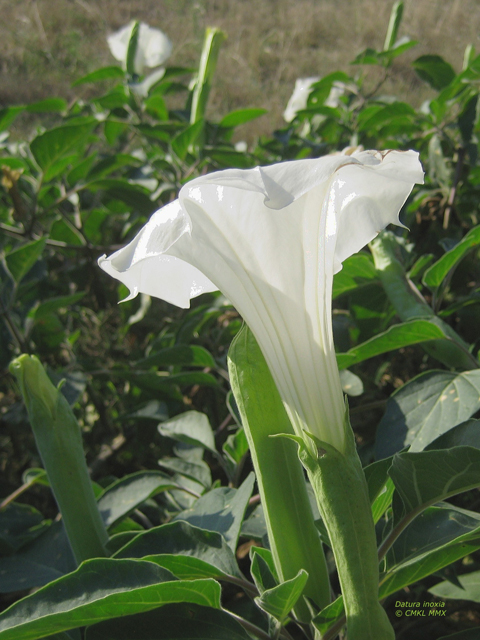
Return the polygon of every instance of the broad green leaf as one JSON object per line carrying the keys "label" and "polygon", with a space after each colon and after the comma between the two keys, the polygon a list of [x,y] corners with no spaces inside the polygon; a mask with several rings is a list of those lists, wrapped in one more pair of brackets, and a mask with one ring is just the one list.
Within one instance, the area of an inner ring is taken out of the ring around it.
{"label": "broad green leaf", "polygon": [[81,246],[85,244],[85,242],[82,236],[74,226],[74,225],[62,218],[56,220],[51,227],[49,235],[51,239],[65,243],[70,245]]}
{"label": "broad green leaf", "polygon": [[241,535],[248,538],[252,538],[257,541],[264,543],[268,538],[267,526],[263,509],[262,504],[259,504],[249,516],[243,522],[241,531]]}
{"label": "broad green leaf", "polygon": [[0,109],[0,132],[5,130],[9,128],[19,114],[26,108],[22,106],[13,106]]}
{"label": "broad green leaf", "polygon": [[177,365],[194,366],[216,368],[216,363],[211,353],[201,346],[181,344],[159,350],[153,353],[149,356],[141,360],[137,361],[136,366],[142,368],[153,366],[159,367]]}
{"label": "broad green leaf", "polygon": [[212,483],[211,472],[209,466],[202,460],[195,462],[187,461],[177,457],[171,458],[161,458],[158,462],[159,466],[178,474],[200,482],[205,488],[209,488]]}
{"label": "broad green leaf", "polygon": [[273,558],[271,558],[271,566],[262,555],[255,551],[255,548],[251,548],[254,550],[251,554],[251,559],[250,572],[254,580],[256,586],[260,594],[262,594],[267,590],[272,589],[278,586],[278,579],[274,576],[275,572],[272,567],[273,563]]}
{"label": "broad green leaf", "polygon": [[391,502],[394,489],[394,485],[388,475],[388,470],[392,463],[392,459],[388,458],[373,463],[364,468],[369,494],[369,498],[372,506],[372,513],[375,524],[380,519]]}
{"label": "broad green leaf", "polygon": [[78,86],[78,85],[90,82],[97,82],[106,80],[111,79],[123,79],[125,76],[125,71],[121,67],[115,66],[106,66],[108,67],[103,67],[83,76],[75,81],[71,86]]}
{"label": "broad green leaf", "polygon": [[205,414],[194,411],[189,411],[159,425],[158,429],[161,435],[169,437],[182,442],[196,446],[200,446],[216,453],[214,435],[207,416]]}
{"label": "broad green leaf", "polygon": [[227,640],[251,640],[251,637],[235,619],[224,610],[214,609],[191,604],[174,604],[164,606],[160,609],[140,615],[136,615],[98,624],[87,629],[86,640],[143,640]]}
{"label": "broad green leaf", "polygon": [[0,640],[32,640],[70,629],[93,624],[100,621],[150,610],[166,604],[177,602],[190,602],[220,609],[220,585],[213,580],[179,581],[169,572],[153,563],[135,560],[96,559],[84,562],[78,570],[51,583],[12,606],[0,616]]}
{"label": "broad green leaf", "polygon": [[447,581],[440,583],[429,589],[429,592],[438,597],[445,599],[452,599],[469,600],[475,602],[480,603],[480,571],[475,571],[458,577],[460,583],[462,588],[458,587]]}
{"label": "broad green leaf", "polygon": [[387,403],[386,411],[378,427],[376,443],[376,458],[388,457],[410,445],[410,451],[420,451],[439,436],[455,426],[469,419],[480,407],[480,369],[459,373],[433,370],[419,375],[392,394]]}
{"label": "broad green leaf", "polygon": [[255,158],[250,154],[229,149],[228,150],[215,148],[214,149],[206,151],[210,159],[221,167],[230,168],[251,168],[255,163]]}
{"label": "broad green leaf", "polygon": [[142,165],[142,161],[135,157],[128,154],[119,153],[111,156],[104,157],[96,164],[91,168],[86,177],[87,180],[96,180],[104,177],[123,167],[139,167]]}
{"label": "broad green leaf", "polygon": [[44,237],[23,245],[6,255],[6,260],[7,266],[16,283],[18,283],[24,278],[40,257],[42,255],[46,242],[46,238]]}
{"label": "broad green leaf", "polygon": [[345,615],[343,600],[343,596],[340,596],[326,607],[312,619],[312,623],[315,627],[322,635],[336,622]]}
{"label": "broad green leaf", "polygon": [[448,449],[453,447],[466,446],[480,449],[480,420],[471,419],[454,427],[443,434],[430,443],[425,449],[425,451],[437,449]]}
{"label": "broad green leaf", "polygon": [[380,578],[380,597],[383,598],[438,571],[464,557],[480,549],[480,518],[478,514],[453,507],[446,503],[429,508],[415,519],[400,536],[387,556],[389,568]]}
{"label": "broad green leaf", "polygon": [[355,347],[344,353],[337,354],[337,363],[340,369],[344,369],[364,360],[399,348],[432,340],[444,338],[445,335],[441,328],[428,320],[418,319],[391,326],[386,331]]}
{"label": "broad green leaf", "polygon": [[146,215],[152,213],[157,207],[155,203],[151,200],[149,191],[139,185],[130,183],[126,180],[109,178],[103,178],[88,183],[88,189],[94,192],[100,190],[104,191],[109,198],[122,201],[136,210]]}
{"label": "broad green leaf", "polygon": [[142,471],[125,476],[105,489],[98,499],[98,507],[104,522],[107,527],[113,527],[121,520],[128,515],[142,503],[149,498],[162,491],[178,488],[178,485],[168,476],[160,472],[152,471]]}
{"label": "broad green leaf", "polygon": [[342,269],[334,276],[333,289],[333,299],[360,287],[380,282],[371,256],[365,252],[360,252],[346,259],[343,263]]}
{"label": "broad green leaf", "polygon": [[286,619],[300,597],[306,584],[308,577],[307,571],[301,570],[296,577],[286,581],[270,589],[265,590],[255,601],[261,608],[281,622]]}
{"label": "broad green leaf", "polygon": [[172,148],[175,153],[181,160],[185,160],[188,151],[191,146],[195,144],[196,141],[203,129],[204,123],[203,119],[200,119],[189,126],[172,140]]}
{"label": "broad green leaf", "polygon": [[435,89],[442,90],[452,82],[456,75],[454,69],[441,57],[437,55],[425,55],[416,59],[412,64],[412,65],[419,77]]}
{"label": "broad green leaf", "polygon": [[224,575],[240,576],[234,553],[228,545],[222,535],[216,532],[204,530],[182,521],[173,522],[151,529],[139,534],[116,553],[117,558],[141,558],[152,555],[154,562],[157,562],[156,557],[169,555],[173,559],[178,556],[190,556],[214,567]]}
{"label": "broad green leaf", "polygon": [[63,526],[61,522],[55,522],[44,532],[32,542],[13,555],[0,558],[0,593],[8,593],[42,586],[75,569],[75,562]]}
{"label": "broad green leaf", "polygon": [[451,270],[456,267],[462,258],[472,249],[480,245],[480,226],[476,226],[468,232],[464,238],[452,249],[446,253],[425,272],[423,279],[424,284],[428,286],[430,289],[435,290],[441,285]]}
{"label": "broad green leaf", "polygon": [[239,464],[247,453],[249,448],[247,439],[244,428],[240,428],[233,434],[229,435],[222,447],[223,451],[234,464]]}
{"label": "broad green leaf", "polygon": [[267,113],[267,109],[257,108],[250,108],[246,109],[241,109],[233,111],[223,117],[219,124],[222,127],[227,127],[225,128],[234,127],[243,124],[259,117]]}
{"label": "broad green leaf", "polygon": [[221,533],[230,547],[234,552],[237,544],[245,511],[252,493],[254,482],[254,474],[250,473],[238,489],[220,488],[214,489],[199,498],[191,508],[184,511],[175,517],[175,521],[184,521],[200,528]]}
{"label": "broad green leaf", "polygon": [[461,446],[445,450],[435,450],[420,452],[406,452],[395,455],[388,472],[403,503],[405,514],[420,511],[433,504],[456,494],[480,486],[480,450],[472,447]]}
{"label": "broad green leaf", "polygon": [[388,124],[397,122],[402,125],[411,123],[416,115],[415,110],[409,104],[402,102],[395,102],[376,109],[374,113],[370,113],[366,110],[358,116],[359,130],[376,132],[382,127]]}
{"label": "broad green leaf", "polygon": [[74,294],[52,298],[46,300],[37,306],[32,316],[37,320],[52,313],[65,308],[70,307],[83,298],[86,292],[80,292]]}
{"label": "broad green leaf", "polygon": [[67,103],[64,99],[60,98],[48,98],[43,100],[32,103],[26,106],[25,109],[26,111],[35,113],[40,112],[49,112],[66,111],[68,107]]}
{"label": "broad green leaf", "polygon": [[479,635],[480,631],[480,627],[476,627],[470,629],[461,631],[447,636],[442,636],[437,640],[478,640]]}
{"label": "broad green leaf", "polygon": [[19,549],[39,536],[44,531],[44,517],[38,510],[31,506],[14,502],[12,502],[0,510],[0,556],[7,555]]}
{"label": "broad green leaf", "polygon": [[90,134],[98,122],[92,118],[77,124],[66,124],[46,131],[38,136],[31,142],[30,147],[32,153],[39,167],[45,172],[53,163],[76,147],[86,142]]}

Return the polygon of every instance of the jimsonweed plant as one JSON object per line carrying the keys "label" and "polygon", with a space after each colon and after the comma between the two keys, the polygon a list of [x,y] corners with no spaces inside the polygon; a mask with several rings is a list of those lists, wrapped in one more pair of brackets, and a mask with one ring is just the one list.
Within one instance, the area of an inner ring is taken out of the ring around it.
{"label": "jimsonweed plant", "polygon": [[[320,77],[313,65],[305,97],[273,136],[241,146],[242,125],[266,111],[250,108],[211,118],[208,99],[225,34],[213,28],[206,32],[198,69],[171,67],[169,38],[151,26],[133,22],[109,39],[116,63],[78,80],[92,85],[90,98],[69,103],[56,98],[0,110],[2,185],[0,189],[0,361],[5,374],[0,382],[2,491],[0,527],[0,640],[54,640],[263,639],[470,638],[477,632],[479,437],[478,268],[478,83],[480,64],[473,47],[467,47],[463,68],[457,71],[438,55],[421,56],[412,63],[419,81],[431,89],[430,98],[419,108],[385,92],[400,57],[415,45],[400,33],[403,3],[396,3],[382,48],[362,51],[349,69]],[[28,137],[18,143],[10,126],[23,112],[51,112]]]}

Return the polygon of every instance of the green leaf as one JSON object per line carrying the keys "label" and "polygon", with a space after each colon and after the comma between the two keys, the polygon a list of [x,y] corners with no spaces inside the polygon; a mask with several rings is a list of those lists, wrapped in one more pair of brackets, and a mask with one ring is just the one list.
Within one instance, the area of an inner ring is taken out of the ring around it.
{"label": "green leaf", "polygon": [[454,427],[443,434],[430,443],[424,450],[445,449],[461,446],[468,446],[480,449],[480,420],[471,419]]}
{"label": "green leaf", "polygon": [[75,563],[70,546],[61,522],[55,522],[41,535],[14,555],[0,558],[0,593],[7,593],[40,587],[75,569]]}
{"label": "green leaf", "polygon": [[21,106],[15,106],[11,107],[0,109],[0,132],[1,132],[9,128],[16,118],[21,112],[25,110],[25,107]]}
{"label": "green leaf", "polygon": [[121,67],[117,66],[107,66],[98,69],[76,80],[72,85],[74,87],[85,83],[102,81],[112,79],[123,79],[125,76],[125,71]]}
{"label": "green leaf", "polygon": [[9,253],[6,257],[6,261],[9,271],[17,284],[25,277],[41,256],[45,247],[46,239],[47,238],[43,237],[39,239],[23,245]]}
{"label": "green leaf", "polygon": [[31,142],[30,147],[32,153],[39,167],[45,172],[53,163],[73,149],[83,143],[86,143],[88,137],[98,122],[94,119],[88,119],[79,124],[68,124],[48,130],[38,136]]}
{"label": "green leaf", "polygon": [[87,181],[96,180],[104,177],[123,167],[139,167],[143,164],[142,161],[132,155],[120,153],[102,158],[96,165],[91,168],[86,177]]}
{"label": "green leaf", "polygon": [[86,292],[80,292],[74,294],[52,298],[46,300],[38,305],[35,310],[33,316],[36,321],[54,312],[58,312],[60,309],[64,309],[73,305],[84,297]]}
{"label": "green leaf", "polygon": [[33,507],[18,503],[13,502],[5,506],[0,512],[0,555],[6,555],[16,551],[29,542],[35,539],[43,532],[44,528],[42,524],[44,521],[43,515]]}
{"label": "green leaf", "polygon": [[[250,552],[251,558],[250,572],[254,580],[256,587],[261,594],[267,590],[275,588],[278,584],[278,578],[274,566],[273,558],[271,552],[267,549],[262,549],[261,553],[257,547],[252,547]],[[265,551],[269,553],[268,560],[265,556]]]}
{"label": "green leaf", "polygon": [[434,323],[428,320],[419,319],[392,326],[384,332],[357,346],[344,353],[337,354],[337,363],[340,369],[344,369],[369,358],[397,349],[431,340],[440,339],[446,337],[441,328]]}
{"label": "green leaf", "polygon": [[44,112],[57,112],[66,111],[68,107],[67,103],[64,99],[60,98],[50,98],[32,103],[25,107],[26,111],[35,113]]}
{"label": "green leaf", "polygon": [[231,127],[235,127],[250,121],[259,117],[267,113],[267,109],[257,108],[250,108],[246,109],[241,109],[233,111],[223,117],[219,124],[222,127],[228,128]]}
{"label": "green leaf", "polygon": [[160,609],[140,615],[129,616],[109,622],[101,623],[87,629],[86,640],[143,640],[226,640],[251,640],[251,637],[236,620],[225,611],[189,604],[174,604],[164,606]]}
{"label": "green leaf", "polygon": [[163,458],[159,460],[158,465],[169,470],[201,483],[206,488],[210,488],[212,483],[210,468],[203,460],[196,462],[190,462],[177,457],[172,458]]}
{"label": "green leaf", "polygon": [[130,184],[127,180],[108,178],[91,181],[87,186],[91,191],[104,190],[107,196],[116,200],[120,200],[130,206],[135,210],[147,215],[152,213],[158,206],[151,200],[149,191],[136,184]]}
{"label": "green leaf", "polygon": [[177,365],[205,367],[215,368],[216,364],[214,359],[210,352],[201,346],[181,344],[162,349],[141,360],[137,361],[136,366],[142,368],[153,366],[159,367]]}
{"label": "green leaf", "polygon": [[478,640],[480,629],[480,627],[477,627],[462,631],[446,636],[442,636],[437,640]]}
{"label": "green leaf", "polygon": [[446,62],[443,58],[437,55],[425,55],[416,59],[412,64],[412,65],[419,77],[435,89],[442,90],[452,82],[456,75],[454,70],[450,64]]}
{"label": "green leaf", "polygon": [[395,455],[388,472],[403,503],[405,513],[418,512],[433,504],[456,494],[480,486],[480,450],[472,447],[461,446],[445,450],[433,450],[413,453],[407,452]]}
{"label": "green leaf", "polygon": [[341,271],[334,275],[333,290],[333,299],[360,287],[378,282],[379,280],[372,258],[368,253],[360,252],[348,258],[344,261]]}
{"label": "green leaf", "polygon": [[216,453],[214,435],[207,416],[205,414],[194,411],[189,411],[159,425],[158,429],[161,435],[172,438],[179,441],[196,446],[200,446]]}
{"label": "green leaf", "polygon": [[472,249],[480,245],[480,225],[470,230],[462,240],[452,249],[446,253],[425,272],[423,279],[424,284],[434,291],[438,289],[452,269],[454,269],[466,254]]}
{"label": "green leaf", "polygon": [[108,486],[98,499],[98,506],[105,525],[110,528],[113,527],[146,500],[151,497],[162,491],[178,488],[177,483],[173,482],[171,478],[165,474],[155,471],[143,471],[128,475]]}
{"label": "green leaf", "polygon": [[275,587],[265,590],[255,601],[261,608],[281,622],[285,620],[302,594],[308,578],[306,571],[302,570],[295,577],[282,583]]}
{"label": "green leaf", "polygon": [[394,489],[394,485],[388,475],[388,470],[392,463],[391,457],[375,462],[364,468],[369,494],[369,498],[372,506],[372,513],[375,524],[380,519],[391,502]]}
{"label": "green leaf", "polygon": [[171,573],[152,563],[135,560],[96,559],[84,562],[78,570],[46,586],[12,606],[0,616],[0,640],[35,640],[53,633],[96,623],[100,621],[150,610],[169,603],[180,602],[191,602],[220,609],[220,585],[213,580],[177,581]]}
{"label": "green leaf", "polygon": [[387,555],[388,569],[380,578],[380,597],[383,598],[438,571],[464,557],[480,549],[480,518],[478,514],[453,507],[447,504],[440,504],[427,509],[414,520],[399,537]]}
{"label": "green leaf", "polygon": [[315,627],[322,635],[336,622],[343,616],[345,615],[344,605],[342,596],[340,596],[325,608],[316,616],[312,619],[312,623]]}
{"label": "green leaf", "polygon": [[116,553],[114,557],[123,558],[141,558],[151,556],[153,561],[162,564],[162,558],[170,558],[172,562],[180,562],[179,556],[191,557],[213,567],[222,575],[241,576],[234,554],[220,533],[201,529],[183,521],[176,521],[151,529],[139,534]]}
{"label": "green leaf", "polygon": [[376,448],[376,458],[385,458],[409,445],[411,451],[421,451],[438,437],[453,427],[469,419],[480,407],[480,369],[459,373],[434,370],[418,375],[392,394],[388,401],[386,410],[377,429]]}
{"label": "green leaf", "polygon": [[234,551],[236,547],[246,509],[253,490],[254,482],[254,474],[250,473],[238,489],[231,489],[223,487],[212,490],[197,500],[191,508],[184,511],[175,517],[175,521],[185,521],[200,528],[221,533],[230,547]]}
{"label": "green leaf", "polygon": [[469,600],[475,602],[480,603],[480,571],[476,571],[457,577],[462,587],[463,588],[458,587],[447,581],[440,583],[429,589],[429,592],[438,597],[445,599],[452,599]]}
{"label": "green leaf", "polygon": [[185,160],[188,150],[196,141],[203,129],[204,123],[203,119],[200,119],[189,126],[174,138],[171,143],[173,151],[181,160]]}

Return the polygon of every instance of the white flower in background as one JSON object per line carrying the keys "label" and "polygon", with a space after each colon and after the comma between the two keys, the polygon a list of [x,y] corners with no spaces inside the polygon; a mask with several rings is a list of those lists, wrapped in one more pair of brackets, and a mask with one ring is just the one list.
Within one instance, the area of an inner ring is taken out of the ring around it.
{"label": "white flower in background", "polygon": [[[172,50],[172,44],[169,38],[160,30],[152,27],[142,22],[139,26],[139,33],[137,47],[134,62],[134,71],[139,75],[143,75],[145,67],[153,68],[161,65],[170,57]],[[110,50],[115,59],[125,64],[127,56],[128,47],[135,23],[133,20],[132,22],[109,36],[107,39]]]}
{"label": "white flower in background", "polygon": [[296,80],[295,87],[293,92],[288,102],[283,115],[285,121],[290,122],[294,119],[298,111],[304,110],[307,106],[308,97],[312,89],[312,85],[321,79],[318,77],[311,77],[307,78],[300,78]]}
{"label": "white flower in background", "polygon": [[[307,108],[308,98],[312,90],[314,84],[321,79],[318,77],[296,79],[294,91],[288,102],[285,110],[283,116],[286,122],[291,122],[295,117],[299,111]],[[323,104],[329,107],[335,108],[339,106],[341,97],[345,94],[347,87],[345,83],[336,81],[332,86],[328,96]]]}
{"label": "white flower in background", "polygon": [[363,247],[389,223],[398,223],[398,215],[415,182],[423,182],[423,174],[417,152],[366,151],[283,163],[246,170],[231,169],[196,178],[182,187],[178,199],[157,211],[130,244],[108,257],[100,257],[99,264],[105,271],[125,284],[133,295],[146,293],[187,309],[191,298],[218,289],[229,299],[246,321],[262,349],[296,433],[302,435],[305,429],[342,451],[344,447],[344,402],[333,345],[331,300],[333,274],[341,269],[342,261]]}

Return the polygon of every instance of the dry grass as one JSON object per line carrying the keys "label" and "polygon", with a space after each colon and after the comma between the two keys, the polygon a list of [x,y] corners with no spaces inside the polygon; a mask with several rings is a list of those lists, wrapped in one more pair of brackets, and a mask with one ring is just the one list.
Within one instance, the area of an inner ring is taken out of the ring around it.
{"label": "dry grass", "polygon": [[[100,66],[113,63],[105,40],[106,35],[135,18],[163,29],[174,42],[171,65],[195,66],[198,60],[204,28],[216,25],[228,34],[220,58],[210,105],[211,116],[219,116],[235,108],[261,106],[270,110],[249,133],[269,133],[283,122],[281,115],[297,77],[325,74],[340,69],[356,74],[361,70],[348,64],[358,52],[367,46],[381,48],[393,0],[13,0],[0,0],[0,106],[28,102],[52,95],[72,98],[76,95],[88,95],[91,87],[70,88],[74,79]],[[389,89],[417,105],[428,94],[407,63],[423,53],[438,53],[460,70],[465,46],[469,43],[477,44],[480,27],[479,0],[405,0],[405,10],[400,35],[409,35],[420,44],[395,64]]]}

